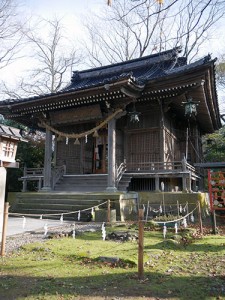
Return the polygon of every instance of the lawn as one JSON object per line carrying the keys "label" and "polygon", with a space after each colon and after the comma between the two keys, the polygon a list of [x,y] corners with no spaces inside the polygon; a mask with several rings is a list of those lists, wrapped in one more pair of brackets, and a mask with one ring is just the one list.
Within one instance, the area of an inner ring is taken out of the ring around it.
{"label": "lawn", "polygon": [[[144,280],[138,280],[137,273],[137,264],[138,250],[137,241],[119,242],[102,240],[101,232],[91,232],[78,235],[75,240],[71,237],[47,240],[43,243],[38,243],[26,245],[19,250],[1,260],[0,298],[5,300],[14,299],[40,300],[59,299],[150,299],[180,299],[187,300],[225,299],[225,236],[221,234],[215,235],[205,234],[202,238],[192,229],[179,231],[178,236],[174,236],[174,230],[168,230],[165,240],[161,229],[155,230],[145,225],[144,242]],[[114,231],[129,231],[137,234],[137,228],[124,227],[106,227],[107,233]],[[103,257],[115,258],[111,261],[99,259]]]}

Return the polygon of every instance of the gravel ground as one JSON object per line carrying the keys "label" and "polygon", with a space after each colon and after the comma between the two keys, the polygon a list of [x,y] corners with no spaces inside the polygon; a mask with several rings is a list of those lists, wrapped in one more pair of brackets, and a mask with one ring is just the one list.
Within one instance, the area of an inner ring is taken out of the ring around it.
{"label": "gravel ground", "polygon": [[[57,237],[67,236],[71,234],[71,236],[73,231],[74,225],[72,224],[64,224],[66,225],[61,225],[57,227],[48,228],[48,230],[46,234],[45,234],[44,230],[34,231],[28,231],[24,233],[11,236],[7,237],[6,241],[5,252],[6,255],[10,255],[13,252],[17,250],[22,246],[26,244],[37,242],[44,242],[50,238],[54,236]],[[102,224],[95,223],[91,223],[79,224],[76,223],[76,229],[75,231],[76,235],[82,232],[89,231],[94,231],[101,230],[101,228]]]}

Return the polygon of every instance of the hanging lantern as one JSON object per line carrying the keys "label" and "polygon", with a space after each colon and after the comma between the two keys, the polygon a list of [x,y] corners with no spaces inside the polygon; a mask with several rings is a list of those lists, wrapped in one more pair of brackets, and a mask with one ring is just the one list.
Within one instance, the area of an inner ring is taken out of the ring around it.
{"label": "hanging lantern", "polygon": [[133,101],[133,110],[127,114],[130,116],[130,122],[134,123],[138,123],[139,121],[139,116],[141,113],[136,111],[135,103]]}
{"label": "hanging lantern", "polygon": [[197,114],[197,106],[199,102],[200,101],[196,102],[198,101],[193,101],[193,100],[190,96],[187,101],[188,102],[181,102],[184,104],[185,110],[185,116],[189,118],[193,116],[196,116]]}
{"label": "hanging lantern", "polygon": [[157,1],[160,5],[164,3],[164,0],[157,0]]}

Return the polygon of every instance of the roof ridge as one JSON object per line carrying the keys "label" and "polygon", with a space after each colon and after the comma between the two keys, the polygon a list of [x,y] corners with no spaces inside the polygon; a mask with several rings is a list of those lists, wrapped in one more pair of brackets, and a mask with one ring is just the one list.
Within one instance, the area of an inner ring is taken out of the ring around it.
{"label": "roof ridge", "polygon": [[77,80],[77,79],[81,79],[90,78],[90,76],[104,76],[106,73],[109,74],[120,71],[124,73],[126,73],[130,70],[135,68],[142,67],[145,63],[152,64],[158,63],[166,60],[170,60],[172,58],[177,58],[179,53],[181,52],[181,47],[175,47],[175,48],[161,52],[152,54],[150,55],[137,58],[113,64],[103,66],[79,71],[74,71],[73,74],[71,81],[73,82]]}

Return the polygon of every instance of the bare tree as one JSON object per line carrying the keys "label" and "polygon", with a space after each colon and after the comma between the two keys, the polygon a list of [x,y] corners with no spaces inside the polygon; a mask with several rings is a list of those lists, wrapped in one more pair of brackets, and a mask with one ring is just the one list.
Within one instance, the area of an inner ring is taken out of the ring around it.
{"label": "bare tree", "polygon": [[41,94],[48,92],[56,92],[68,82],[65,77],[71,76],[73,66],[79,63],[81,58],[78,50],[75,50],[69,41],[63,34],[63,30],[62,21],[58,19],[52,20],[41,20],[38,25],[43,28],[48,28],[47,33],[44,37],[42,31],[31,30],[26,34],[27,38],[33,49],[33,59],[37,62],[37,66],[32,70],[32,74],[34,81],[31,83],[24,80],[21,86],[26,93]]}
{"label": "bare tree", "polygon": [[58,19],[50,20],[41,19],[24,33],[27,39],[28,46],[32,49],[32,53],[29,58],[30,70],[27,70],[26,76],[20,80],[16,89],[13,90],[5,85],[4,88],[4,93],[13,98],[28,97],[34,95],[40,95],[46,93],[53,93],[64,87],[69,81],[71,77],[73,66],[79,64],[81,57],[79,50],[74,49],[71,42],[64,35],[62,21]]}
{"label": "bare tree", "polygon": [[225,90],[225,54],[223,54],[218,60],[218,62],[216,68],[217,81],[222,89]]}
{"label": "bare tree", "polygon": [[0,52],[0,70],[6,66],[18,57],[18,50],[21,45],[23,35],[21,30],[22,26],[21,22],[19,20],[18,1],[10,0],[1,0],[0,3],[0,39],[1,43]]}
{"label": "bare tree", "polygon": [[90,58],[88,64],[93,66],[127,60],[178,46],[182,46],[183,53],[189,61],[193,60],[198,53],[199,49],[210,36],[212,30],[220,19],[224,17],[225,11],[225,1],[217,0],[189,0],[185,1],[181,0],[164,1],[164,5],[159,3],[163,1],[149,0],[113,0],[111,6],[104,7],[104,11],[102,15],[95,16],[90,23],[90,18],[86,25],[87,31],[89,35],[89,40],[84,42],[88,55]]}

